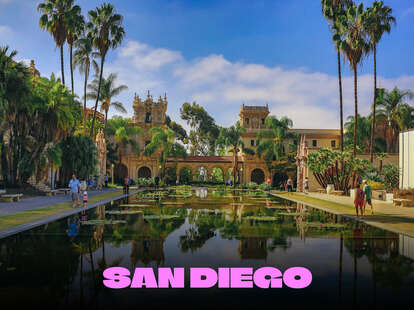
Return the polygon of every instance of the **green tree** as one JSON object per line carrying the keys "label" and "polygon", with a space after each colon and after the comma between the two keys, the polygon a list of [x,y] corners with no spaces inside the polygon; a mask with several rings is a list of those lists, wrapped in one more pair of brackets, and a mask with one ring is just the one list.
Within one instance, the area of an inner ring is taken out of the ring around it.
{"label": "green tree", "polygon": [[365,24],[364,26],[369,38],[369,43],[373,54],[374,74],[374,96],[372,108],[372,114],[373,116],[371,125],[370,142],[370,146],[369,150],[370,154],[370,158],[371,164],[373,161],[375,128],[376,118],[377,88],[377,65],[376,61],[377,47],[384,33],[390,33],[391,29],[391,25],[396,23],[396,19],[392,15],[392,10],[389,6],[384,6],[383,1],[375,1],[372,5],[372,7],[369,7],[366,12]]}
{"label": "green tree", "polygon": [[93,46],[98,50],[100,59],[101,61],[99,73],[98,93],[96,99],[92,121],[92,125],[90,133],[91,138],[93,135],[97,109],[100,97],[101,85],[105,61],[109,49],[114,49],[121,44],[125,34],[122,24],[123,18],[121,14],[116,14],[114,6],[110,4],[105,3],[98,7],[94,10],[90,10],[88,14],[89,16],[89,21],[87,24],[87,28],[92,38]]}
{"label": "green tree", "polygon": [[[353,0],[321,0],[322,13],[324,17],[328,20],[331,30],[334,33],[332,34],[341,36],[338,28],[334,26],[337,20],[339,15],[344,15],[346,8],[353,5]],[[339,95],[340,113],[340,117],[341,151],[343,151],[344,142],[343,121],[343,101],[342,88],[341,65],[341,53],[340,49],[336,45],[337,57],[338,73]]]}
{"label": "green tree", "polygon": [[264,158],[268,167],[269,171],[272,171],[271,167],[272,161],[279,161],[285,158],[288,153],[295,151],[293,144],[287,144],[293,139],[297,137],[293,134],[287,131],[293,126],[292,120],[286,117],[282,117],[279,121],[276,116],[268,116],[265,120],[266,129],[260,130],[257,136],[257,145],[256,152],[259,158]]}
{"label": "green tree", "polygon": [[114,140],[118,143],[118,155],[119,163],[122,163],[122,159],[123,153],[130,145],[132,152],[138,155],[140,153],[141,147],[137,141],[137,135],[142,135],[143,131],[140,127],[131,125],[131,120],[128,118],[123,118],[120,116],[115,116],[108,121],[108,136],[113,136]]}
{"label": "green tree", "polygon": [[228,128],[221,128],[219,136],[216,142],[216,147],[226,147],[229,152],[233,154],[233,168],[232,168],[234,184],[235,185],[237,178],[236,178],[238,171],[238,153],[241,151],[248,154],[254,154],[254,151],[248,148],[246,148],[242,139],[242,134],[246,131],[244,127],[241,126],[238,120],[236,124]]}
{"label": "green tree", "polygon": [[67,30],[68,16],[71,11],[73,7],[74,0],[45,0],[44,3],[40,3],[37,8],[42,15],[40,18],[39,24],[40,28],[45,30],[49,32],[52,36],[54,40],[57,47],[60,48],[62,82],[65,86],[64,67],[63,47],[67,39]]}
{"label": "green tree", "polygon": [[66,39],[69,46],[70,60],[71,85],[72,95],[74,95],[74,91],[73,64],[74,66],[73,57],[73,45],[84,32],[85,25],[85,21],[83,16],[81,13],[81,8],[77,5],[73,5],[68,12],[67,17],[66,29],[67,31]]}
{"label": "green tree", "polygon": [[144,151],[145,155],[150,156],[157,153],[160,166],[161,166],[161,177],[164,181],[165,177],[165,168],[168,157],[186,157],[186,151],[184,147],[180,144],[175,141],[177,137],[176,133],[172,129],[168,128],[154,127],[150,129],[151,139],[150,143],[146,146]]}
{"label": "green tree", "polygon": [[385,127],[385,139],[387,143],[387,153],[397,153],[397,142],[400,131],[414,127],[414,109],[405,100],[414,98],[414,94],[409,90],[401,90],[396,87],[390,92],[385,90],[383,96],[381,95],[377,103],[378,109],[376,117],[379,124]]}
{"label": "green tree", "polygon": [[191,128],[189,135],[189,139],[191,143],[190,151],[191,155],[200,155],[204,156],[209,155],[215,155],[215,141],[219,135],[220,131],[219,127],[215,123],[214,118],[210,116],[206,110],[195,102],[192,103],[192,104],[185,102],[180,109],[181,117],[183,120],[187,121],[187,123]]}
{"label": "green tree", "polygon": [[79,71],[84,74],[84,94],[83,98],[84,102],[83,109],[83,121],[84,133],[86,136],[86,100],[87,102],[86,93],[87,85],[90,72],[91,64],[94,68],[96,74],[99,70],[99,66],[95,60],[99,54],[93,51],[92,36],[84,36],[80,38],[75,42],[74,63],[74,67],[79,67]]}
{"label": "green tree", "polygon": [[58,168],[61,167],[62,163],[62,150],[59,145],[55,145],[51,144],[46,150],[45,152],[45,156],[50,165],[51,175],[51,189],[53,190],[55,187],[55,173]]}
{"label": "green tree", "polygon": [[[369,149],[371,124],[369,117],[365,117],[358,115],[358,121],[356,122],[358,127],[356,131],[357,133],[357,153],[368,153]],[[345,132],[344,139],[345,147],[348,151],[348,149],[353,147],[353,143],[355,120],[354,116],[348,116],[347,121],[345,124],[346,134]]]}
{"label": "green tree", "polygon": [[335,34],[333,38],[337,45],[337,46],[346,57],[353,72],[354,76],[354,105],[356,126],[354,128],[354,140],[353,155],[356,155],[357,146],[358,98],[358,93],[357,66],[361,63],[363,56],[367,54],[369,50],[369,43],[367,43],[364,25],[365,21],[365,17],[363,4],[362,3],[357,6],[354,5],[349,7],[344,15],[340,15],[336,21],[335,26]]}
{"label": "green tree", "polygon": [[116,86],[116,82],[117,74],[111,73],[106,79],[102,77],[100,92],[98,90],[99,84],[99,80],[95,79],[87,88],[91,91],[85,95],[87,99],[96,99],[99,92],[100,96],[99,100],[101,103],[101,111],[104,111],[105,115],[104,130],[104,134],[106,138],[107,124],[107,119],[109,110],[112,106],[116,110],[122,113],[126,113],[127,112],[125,108],[121,102],[117,101],[113,101],[113,98],[119,95],[123,91],[127,90],[129,88],[125,85]]}
{"label": "green tree", "polygon": [[63,185],[67,185],[72,173],[76,174],[78,178],[85,179],[96,172],[97,160],[97,150],[94,142],[88,137],[79,135],[77,136],[69,136],[58,144],[62,151],[62,156],[61,181]]}
{"label": "green tree", "polygon": [[188,139],[187,133],[185,129],[180,124],[175,122],[176,121],[172,121],[170,117],[167,114],[166,118],[166,122],[167,126],[171,129],[176,133],[177,137],[181,142],[186,143]]}

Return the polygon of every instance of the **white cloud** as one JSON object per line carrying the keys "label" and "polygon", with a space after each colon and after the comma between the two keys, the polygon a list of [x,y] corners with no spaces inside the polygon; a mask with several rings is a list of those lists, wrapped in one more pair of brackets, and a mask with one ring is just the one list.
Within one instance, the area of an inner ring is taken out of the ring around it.
{"label": "white cloud", "polygon": [[[146,96],[146,90],[150,89],[154,96],[162,95],[167,91],[169,100],[168,114],[177,120],[179,116],[179,109],[183,102],[196,100],[222,125],[227,126],[237,120],[241,104],[260,105],[269,104],[272,113],[280,117],[286,115],[294,120],[294,127],[311,128],[339,128],[339,111],[338,86],[337,76],[319,72],[311,72],[303,68],[287,69],[280,67],[268,67],[261,64],[247,64],[240,62],[231,62],[222,55],[214,54],[192,60],[185,59],[180,52],[161,48],[154,48],[136,41],[130,41],[125,47],[120,49],[114,62],[107,66],[106,72],[119,72],[119,81],[129,86],[129,93],[124,95],[124,102],[131,114],[133,93],[137,92],[142,96]],[[372,75],[359,75],[359,111],[364,115],[368,114],[372,100],[373,84]],[[397,85],[400,89],[408,89],[414,86],[414,76],[402,76],[394,79],[378,78],[378,86],[390,89]],[[353,76],[343,77],[344,103],[345,116],[353,114],[354,99],[353,94]]]}
{"label": "white cloud", "polygon": [[4,39],[8,39],[12,36],[13,32],[11,28],[7,26],[3,25],[0,25],[0,38]]}

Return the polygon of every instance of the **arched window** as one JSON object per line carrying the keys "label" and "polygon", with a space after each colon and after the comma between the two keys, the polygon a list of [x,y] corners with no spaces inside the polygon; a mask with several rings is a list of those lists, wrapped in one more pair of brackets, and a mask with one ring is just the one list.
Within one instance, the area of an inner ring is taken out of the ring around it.
{"label": "arched window", "polygon": [[145,123],[151,123],[152,121],[152,119],[151,112],[147,112],[146,115],[145,119]]}

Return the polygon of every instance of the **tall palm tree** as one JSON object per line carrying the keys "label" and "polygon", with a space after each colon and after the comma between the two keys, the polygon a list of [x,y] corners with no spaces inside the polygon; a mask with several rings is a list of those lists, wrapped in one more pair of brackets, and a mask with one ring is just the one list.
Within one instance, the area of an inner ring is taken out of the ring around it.
{"label": "tall palm tree", "polygon": [[[126,109],[121,102],[117,101],[112,101],[113,98],[117,96],[123,91],[129,88],[125,85],[121,85],[117,86],[115,85],[117,74],[111,73],[106,79],[102,77],[100,92],[101,111],[105,111],[105,121],[104,134],[106,138],[107,122],[108,112],[111,106],[121,113],[127,113]],[[86,94],[87,99],[96,99],[98,95],[99,80],[95,79],[87,88],[91,91]]]}
{"label": "tall palm tree", "polygon": [[67,33],[67,42],[69,46],[70,56],[70,63],[71,81],[71,85],[72,95],[74,94],[74,90],[73,67],[73,46],[76,41],[83,32],[84,32],[85,22],[83,15],[81,13],[81,9],[78,5],[74,5],[76,6],[71,7],[67,15],[67,23],[66,27]]}
{"label": "tall palm tree", "polygon": [[376,54],[377,46],[381,39],[384,33],[390,33],[391,29],[391,24],[396,24],[396,19],[392,15],[392,10],[389,6],[384,6],[383,1],[375,1],[372,6],[367,9],[366,14],[365,22],[365,26],[364,26],[369,38],[369,43],[373,54],[374,70],[374,96],[372,108],[372,115],[373,115],[371,127],[370,148],[369,150],[370,154],[370,159],[371,163],[373,162],[374,142],[375,127],[375,123],[377,96],[377,77]]}
{"label": "tall palm tree", "polygon": [[180,144],[174,141],[177,139],[177,135],[172,129],[168,128],[156,127],[150,128],[151,139],[150,144],[146,145],[144,153],[145,155],[150,156],[155,153],[159,151],[159,163],[161,167],[161,176],[164,181],[166,175],[165,168],[168,157],[186,157],[186,151],[184,147]]}
{"label": "tall palm tree", "polygon": [[270,163],[275,160],[280,160],[288,152],[285,148],[286,140],[295,137],[287,130],[293,126],[292,120],[286,117],[282,117],[279,121],[275,116],[270,116],[265,119],[265,123],[266,129],[260,130],[257,136],[257,144],[256,153],[260,159],[264,154],[264,158],[270,169]]}
{"label": "tall palm tree", "polygon": [[84,133],[86,136],[86,92],[88,79],[90,71],[91,63],[94,68],[96,74],[99,70],[99,67],[97,63],[94,58],[96,58],[99,56],[98,53],[93,51],[93,47],[92,40],[91,36],[83,36],[75,42],[74,62],[74,66],[79,68],[80,72],[84,74],[84,98],[83,115],[83,123]]}
{"label": "tall palm tree", "polygon": [[220,147],[224,147],[228,148],[229,152],[233,154],[233,168],[232,168],[234,184],[235,185],[237,178],[236,178],[238,171],[238,152],[242,151],[248,154],[254,154],[254,151],[248,148],[246,148],[242,139],[242,134],[246,131],[244,127],[241,126],[238,120],[236,124],[228,128],[222,128],[219,135],[218,139],[216,141],[216,146]]}
{"label": "tall palm tree", "polygon": [[353,156],[356,156],[357,138],[358,105],[357,68],[362,60],[363,56],[367,54],[369,50],[369,44],[366,40],[366,35],[364,31],[364,19],[365,17],[363,4],[362,3],[357,6],[353,5],[348,8],[345,15],[340,15],[335,25],[337,32],[334,36],[334,40],[337,44],[338,47],[346,57],[354,74],[354,104],[355,116],[354,139]]}
{"label": "tall palm tree", "polygon": [[94,47],[98,50],[101,62],[99,73],[100,72],[98,87],[98,93],[95,104],[90,135],[92,138],[94,130],[94,125],[96,117],[96,113],[100,96],[100,91],[102,79],[104,65],[107,53],[110,49],[114,49],[120,45],[123,39],[125,32],[122,26],[123,16],[115,13],[114,5],[104,3],[99,7],[94,10],[89,11],[89,21],[87,25],[87,28],[92,37]]}
{"label": "tall palm tree", "polygon": [[143,131],[140,127],[136,126],[131,126],[130,119],[126,118],[122,118],[121,116],[115,116],[109,120],[108,125],[108,135],[113,136],[115,141],[119,144],[118,151],[118,158],[120,163],[122,163],[122,158],[123,152],[129,145],[133,153],[138,154],[140,153],[140,146],[137,141],[136,136],[138,135],[142,135]]}
{"label": "tall palm tree", "polygon": [[73,6],[74,0],[45,0],[45,3],[41,3],[37,6],[38,11],[42,13],[39,23],[39,27],[49,32],[52,36],[55,42],[57,47],[60,48],[61,69],[62,82],[65,86],[64,67],[63,46],[66,41],[67,37],[67,25],[68,13]]}
{"label": "tall palm tree", "polygon": [[397,144],[399,132],[410,128],[414,126],[414,108],[409,105],[405,100],[414,98],[414,93],[409,90],[401,90],[395,87],[391,92],[385,91],[382,99],[377,101],[378,110],[376,111],[377,123],[382,124],[385,128],[385,136],[387,147],[387,153],[393,153],[397,152]]}
{"label": "tall palm tree", "polygon": [[[331,31],[335,34],[340,35],[337,30],[334,26],[339,16],[345,14],[345,9],[353,5],[353,0],[321,0],[322,13],[325,18],[329,21],[331,27]],[[343,100],[342,89],[341,66],[341,53],[340,49],[336,46],[337,53],[338,75],[339,93],[340,113],[340,117],[341,151],[343,151],[344,140],[343,125]]]}

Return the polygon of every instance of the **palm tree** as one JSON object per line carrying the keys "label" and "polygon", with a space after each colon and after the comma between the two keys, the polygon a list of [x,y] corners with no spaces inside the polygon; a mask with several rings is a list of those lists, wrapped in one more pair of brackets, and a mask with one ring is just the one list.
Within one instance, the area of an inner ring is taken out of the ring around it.
{"label": "palm tree", "polygon": [[130,119],[126,118],[122,118],[121,116],[115,116],[109,120],[108,125],[108,135],[113,136],[115,141],[119,143],[118,154],[118,158],[120,163],[122,163],[122,152],[126,149],[128,145],[131,146],[131,150],[136,154],[140,154],[140,146],[137,141],[136,136],[138,135],[142,135],[143,131],[140,127],[136,126],[131,126]]}
{"label": "palm tree", "polygon": [[173,158],[182,157],[186,157],[186,151],[184,147],[180,144],[174,141],[177,139],[177,135],[172,129],[168,128],[156,127],[150,128],[151,139],[150,144],[146,145],[144,153],[145,155],[150,156],[155,153],[159,152],[159,163],[161,167],[161,177],[164,181],[166,175],[165,168],[168,157],[175,157]]}
{"label": "palm tree", "polygon": [[62,151],[59,144],[55,145],[51,145],[47,148],[45,152],[46,157],[50,164],[51,174],[51,189],[53,190],[55,187],[55,172],[62,164]]}
{"label": "palm tree", "polygon": [[381,99],[377,101],[378,110],[376,111],[377,123],[382,124],[385,128],[385,138],[387,142],[387,153],[393,153],[397,152],[397,144],[399,132],[411,128],[414,124],[414,108],[409,105],[405,100],[414,98],[414,94],[409,90],[399,90],[396,86],[391,92],[385,91]]}
{"label": "palm tree", "polygon": [[81,13],[81,9],[78,5],[74,5],[68,12],[67,17],[67,24],[66,28],[67,32],[67,42],[69,46],[70,56],[70,63],[71,81],[71,85],[72,95],[74,94],[74,90],[73,67],[73,46],[76,41],[80,35],[84,32],[85,22],[83,15]]}
{"label": "palm tree", "polygon": [[86,134],[86,92],[88,79],[90,71],[91,63],[94,68],[96,74],[99,70],[98,65],[94,58],[98,58],[98,53],[93,51],[92,39],[91,36],[83,36],[75,42],[75,47],[76,49],[74,53],[74,66],[79,68],[80,72],[84,74],[84,93],[83,120],[84,134]]}
{"label": "palm tree", "polygon": [[52,36],[55,42],[57,47],[60,48],[61,69],[62,82],[65,86],[64,69],[63,46],[66,41],[67,37],[67,25],[68,13],[73,6],[74,0],[45,0],[45,2],[39,4],[37,8],[39,12],[43,14],[40,18],[39,27],[49,32]]}
{"label": "palm tree", "polygon": [[[357,130],[357,152],[368,153],[370,140],[369,139],[371,124],[369,117],[365,117],[358,115],[358,121],[356,122],[358,127]],[[351,115],[347,119],[345,126],[346,132],[344,136],[344,141],[346,150],[352,149],[353,145],[353,135],[355,123],[355,117]]]}
{"label": "palm tree", "polygon": [[238,152],[242,151],[248,154],[254,154],[254,151],[250,149],[245,147],[242,137],[243,133],[246,131],[244,127],[241,126],[238,120],[236,124],[228,128],[221,128],[219,136],[216,142],[216,146],[220,147],[224,147],[228,148],[229,152],[233,153],[233,168],[232,168],[234,184],[235,185],[237,179],[236,176],[238,172]]}
{"label": "palm tree", "polygon": [[364,26],[369,38],[369,43],[373,54],[374,68],[374,96],[372,108],[372,113],[373,117],[372,119],[370,139],[370,146],[369,150],[370,154],[370,159],[371,163],[373,162],[374,142],[375,127],[375,123],[377,96],[377,78],[376,55],[377,46],[385,32],[390,33],[391,29],[391,24],[396,23],[396,19],[391,15],[393,10],[389,7],[384,5],[382,1],[375,1],[371,7],[367,9],[366,14],[365,22],[365,26]]}
{"label": "palm tree", "polygon": [[[281,160],[289,151],[285,150],[285,146],[287,139],[292,139],[296,137],[293,134],[288,132],[288,129],[293,126],[292,120],[286,117],[282,117],[279,121],[275,116],[270,116],[265,119],[265,123],[266,129],[260,130],[257,136],[257,143],[256,153],[260,159],[264,154],[264,160],[266,161],[269,171],[271,170],[271,162],[277,160]],[[291,149],[292,145],[289,146]]]}
{"label": "palm tree", "polygon": [[[345,9],[353,5],[353,0],[321,0],[322,12],[323,16],[329,21],[331,27],[331,31],[335,34],[341,35],[337,31],[338,29],[334,26],[339,16],[345,14]],[[343,133],[343,102],[342,89],[341,66],[341,53],[340,49],[336,46],[337,53],[338,75],[339,92],[340,110],[340,121],[341,147],[341,151],[343,151],[344,140]]]}
{"label": "palm tree", "polygon": [[[104,134],[106,138],[107,122],[108,112],[110,107],[114,107],[118,111],[122,113],[127,113],[126,109],[121,102],[117,101],[112,101],[113,98],[117,96],[123,91],[129,88],[125,85],[115,86],[117,75],[112,73],[106,79],[102,77],[100,93],[101,111],[105,111],[105,117]],[[98,90],[99,80],[95,79],[87,88],[91,91],[85,95],[87,99],[96,99],[98,95]]]}
{"label": "palm tree", "polygon": [[364,19],[365,17],[363,5],[362,3],[357,6],[353,5],[348,8],[345,15],[340,15],[335,25],[337,32],[334,36],[334,40],[337,44],[338,47],[346,57],[354,74],[354,100],[355,114],[354,141],[353,156],[356,156],[357,138],[358,105],[357,72],[357,68],[363,57],[369,50],[369,45],[365,38],[366,36],[364,29]]}
{"label": "palm tree", "polygon": [[100,91],[102,79],[104,65],[107,53],[109,49],[114,49],[121,44],[122,41],[125,34],[122,24],[123,16],[115,13],[114,6],[105,3],[93,10],[89,11],[89,21],[87,25],[87,28],[92,37],[94,47],[98,50],[101,62],[100,68],[99,72],[100,72],[98,87],[98,92],[95,104],[90,135],[92,137],[93,135],[94,125],[96,117],[96,113],[100,96]]}

